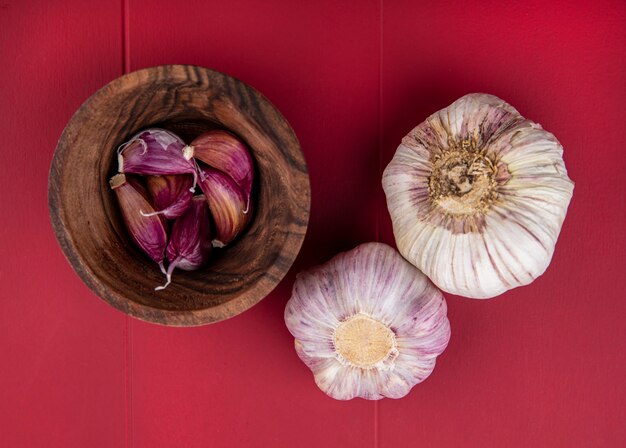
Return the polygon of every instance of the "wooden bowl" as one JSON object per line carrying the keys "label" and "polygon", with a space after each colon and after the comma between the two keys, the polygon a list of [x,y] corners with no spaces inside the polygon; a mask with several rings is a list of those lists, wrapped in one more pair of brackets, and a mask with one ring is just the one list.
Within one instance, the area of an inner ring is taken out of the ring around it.
{"label": "wooden bowl", "polygon": [[[170,65],[139,70],[116,79],[92,95],[78,110],[67,125],[57,145],[52,164],[48,189],[50,214],[56,237],[71,265],[88,287],[115,308],[142,320],[173,326],[195,326],[227,319],[244,311],[264,298],[284,277],[299,251],[306,231],[310,206],[310,187],[306,164],[294,131],[276,108],[259,92],[235,78],[201,67],[182,65]],[[117,170],[116,149],[138,131],[149,127],[162,127],[175,132],[189,143],[191,139],[208,129],[220,128],[229,130],[244,140],[252,150],[257,172],[254,192],[255,214],[245,233],[225,249],[214,252],[207,266],[197,271],[175,271],[172,284],[162,291],[153,290],[165,280],[157,265],[139,250],[130,240],[108,181]]]}

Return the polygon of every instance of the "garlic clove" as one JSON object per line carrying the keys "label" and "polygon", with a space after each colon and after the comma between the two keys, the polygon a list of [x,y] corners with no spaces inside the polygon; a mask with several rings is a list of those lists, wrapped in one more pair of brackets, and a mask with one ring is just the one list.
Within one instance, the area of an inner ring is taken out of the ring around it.
{"label": "garlic clove", "polygon": [[181,175],[149,175],[145,177],[147,188],[152,198],[156,210],[154,214],[161,214],[168,219],[175,219],[182,215],[188,208],[192,200],[193,194],[191,190],[193,186],[193,176],[188,174]]}
{"label": "garlic clove", "polygon": [[249,198],[251,193],[254,171],[253,161],[249,151],[245,144],[231,133],[221,130],[212,130],[202,134],[195,139],[188,148],[187,157],[193,157],[201,161],[215,169],[221,171],[231,177],[241,189],[245,196]]}
{"label": "garlic clove", "polygon": [[300,358],[314,373],[314,380],[317,386],[328,395],[333,398],[339,400],[349,400],[359,396],[372,397],[368,399],[377,399],[382,398],[376,391],[375,381],[373,381],[368,377],[368,382],[363,385],[360,380],[358,370],[347,368],[334,358],[322,358],[315,356],[310,356],[302,351],[302,346],[296,342],[296,352]]}
{"label": "garlic clove", "polygon": [[207,262],[211,251],[211,226],[207,201],[204,195],[196,195],[187,209],[173,224],[170,236],[170,240],[166,251],[169,264],[166,274],[167,281],[165,285],[155,288],[155,290],[163,290],[171,283],[172,273],[177,268],[190,271],[198,269]]}
{"label": "garlic clove", "polygon": [[166,130],[157,128],[151,128],[138,133],[118,149],[118,172],[123,173],[130,173],[144,175],[184,174],[188,173],[194,176],[193,192],[197,179],[195,160],[186,158],[184,153],[185,143],[176,135]]}
{"label": "garlic clove", "polygon": [[420,353],[410,353],[412,354],[399,357],[397,364],[399,367],[393,371],[384,371],[380,381],[383,386],[384,395],[390,398],[398,399],[406,395],[412,384],[419,383],[428,377],[435,367],[435,359],[431,358],[422,358]]}
{"label": "garlic clove", "polygon": [[544,272],[549,264],[573,191],[573,184],[569,178],[562,158],[562,147],[554,136],[532,121],[525,119],[511,106],[493,95],[470,94],[431,116],[405,137],[383,175],[383,185],[398,247],[403,256],[427,275],[438,286],[448,292],[474,298],[490,298],[515,287],[528,284]]}
{"label": "garlic clove", "polygon": [[206,197],[215,225],[215,238],[212,243],[214,247],[223,247],[233,241],[247,225],[251,217],[251,205],[249,200],[233,180],[228,175],[205,165],[199,166],[200,186]]}
{"label": "garlic clove", "polygon": [[167,236],[164,219],[158,215],[150,214],[155,211],[149,201],[147,192],[139,180],[123,174],[117,174],[110,179],[110,185],[116,196],[128,232],[135,244],[164,270],[163,264],[167,242]]}
{"label": "garlic clove", "polygon": [[396,398],[406,395],[413,386],[427,377],[433,371],[435,358],[446,348],[450,335],[450,330],[445,302],[441,294],[428,279],[386,244],[366,243],[346,253],[340,254],[327,263],[297,276],[292,295],[285,310],[285,322],[295,341],[296,350],[300,358],[313,372],[317,385],[331,397],[343,400],[354,398],[379,399],[386,396]]}

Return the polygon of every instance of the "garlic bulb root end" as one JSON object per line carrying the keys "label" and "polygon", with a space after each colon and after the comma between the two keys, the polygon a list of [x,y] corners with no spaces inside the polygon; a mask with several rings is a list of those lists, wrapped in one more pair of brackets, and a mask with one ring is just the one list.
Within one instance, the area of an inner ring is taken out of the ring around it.
{"label": "garlic bulb root end", "polygon": [[485,94],[469,94],[430,116],[405,136],[383,174],[382,182],[398,249],[406,259],[423,272],[443,291],[472,298],[491,298],[511,289],[528,284],[544,273],[551,260],[573,191],[573,183],[568,177],[563,158],[563,148],[553,134],[544,130],[537,124],[521,116],[517,110],[499,98]]}
{"label": "garlic bulb root end", "polygon": [[347,364],[367,369],[372,368],[391,356],[396,351],[396,337],[392,330],[379,321],[362,313],[358,313],[341,322],[334,331],[333,339],[336,352],[340,360]]}

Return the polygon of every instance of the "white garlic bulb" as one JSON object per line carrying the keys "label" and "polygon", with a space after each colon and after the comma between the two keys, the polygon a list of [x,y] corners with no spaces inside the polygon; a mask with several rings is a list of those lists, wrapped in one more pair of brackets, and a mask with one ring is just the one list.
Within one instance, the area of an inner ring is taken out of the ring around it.
{"label": "white garlic bulb", "polygon": [[318,387],[335,399],[346,400],[359,397],[367,399],[399,398],[407,394],[414,385],[424,380],[434,369],[436,357],[446,348],[450,335],[450,325],[446,316],[447,308],[442,294],[430,281],[389,246],[379,243],[365,243],[348,252],[339,254],[326,264],[298,275],[292,294],[285,311],[285,321],[290,332],[295,338],[295,346],[300,359],[312,370]]}
{"label": "white garlic bulb", "polygon": [[573,182],[568,178],[562,155],[562,147],[555,137],[535,123],[522,117],[513,107],[495,96],[484,94],[469,94],[431,116],[405,136],[383,175],[383,184],[397,245],[403,256],[423,272],[440,288],[447,292],[474,298],[490,298],[512,288],[530,283],[544,272],[549,264],[573,191]]}

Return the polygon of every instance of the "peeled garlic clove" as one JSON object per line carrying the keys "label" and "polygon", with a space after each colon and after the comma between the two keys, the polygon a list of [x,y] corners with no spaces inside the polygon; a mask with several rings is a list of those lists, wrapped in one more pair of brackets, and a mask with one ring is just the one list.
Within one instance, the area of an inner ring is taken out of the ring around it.
{"label": "peeled garlic clove", "polygon": [[221,130],[213,130],[205,133],[196,138],[188,148],[188,154],[214,168],[223,172],[232,178],[241,189],[248,198],[251,193],[254,171],[254,167],[251,155],[245,144],[231,133]]}
{"label": "peeled garlic clove", "polygon": [[202,165],[199,169],[200,187],[206,197],[215,225],[216,234],[213,243],[213,247],[223,247],[228,244],[243,230],[250,220],[251,214],[249,199],[229,176],[213,168]]}
{"label": "peeled garlic clove", "polygon": [[155,210],[154,214],[161,214],[168,219],[174,219],[182,215],[189,206],[192,200],[193,194],[191,191],[193,184],[193,175],[183,174],[185,175],[172,175],[146,176],[146,182],[147,188],[150,193]]}
{"label": "peeled garlic clove", "polygon": [[474,298],[491,298],[509,289],[530,283],[545,271],[550,262],[573,191],[573,182],[568,178],[562,155],[562,147],[555,137],[535,123],[522,117],[513,107],[495,96],[484,94],[469,94],[428,118],[405,137],[383,175],[383,186],[398,248],[402,255],[424,273],[443,291]]}
{"label": "peeled garlic clove", "polygon": [[186,157],[185,144],[178,136],[166,130],[157,128],[152,128],[140,132],[133,137],[118,150],[118,172],[123,173],[131,173],[145,175],[183,174],[188,173],[194,176],[192,191],[197,179],[196,168],[193,159]]}
{"label": "peeled garlic clove", "polygon": [[357,397],[375,400],[385,397],[400,398],[407,394],[414,385],[424,380],[433,371],[436,359],[445,349],[451,336],[445,301],[441,293],[427,278],[389,246],[379,243],[365,243],[348,252],[340,254],[324,265],[298,275],[285,311],[285,322],[295,341],[296,350],[300,358],[312,370],[317,386],[332,398],[345,400]]}
{"label": "peeled garlic clove", "polygon": [[150,214],[155,211],[149,201],[147,192],[138,180],[123,174],[117,174],[110,179],[110,185],[116,196],[127,229],[132,239],[138,247],[160,266],[161,270],[165,270],[163,265],[167,240],[167,235],[163,218],[158,215]]}
{"label": "peeled garlic clove", "polygon": [[172,227],[169,243],[167,247],[167,256],[169,264],[166,274],[167,278],[166,284],[154,289],[159,290],[165,289],[171,282],[172,274],[175,268],[191,271],[200,268],[208,260],[211,250],[211,228],[208,205],[204,195],[194,196],[186,211],[175,221]]}

